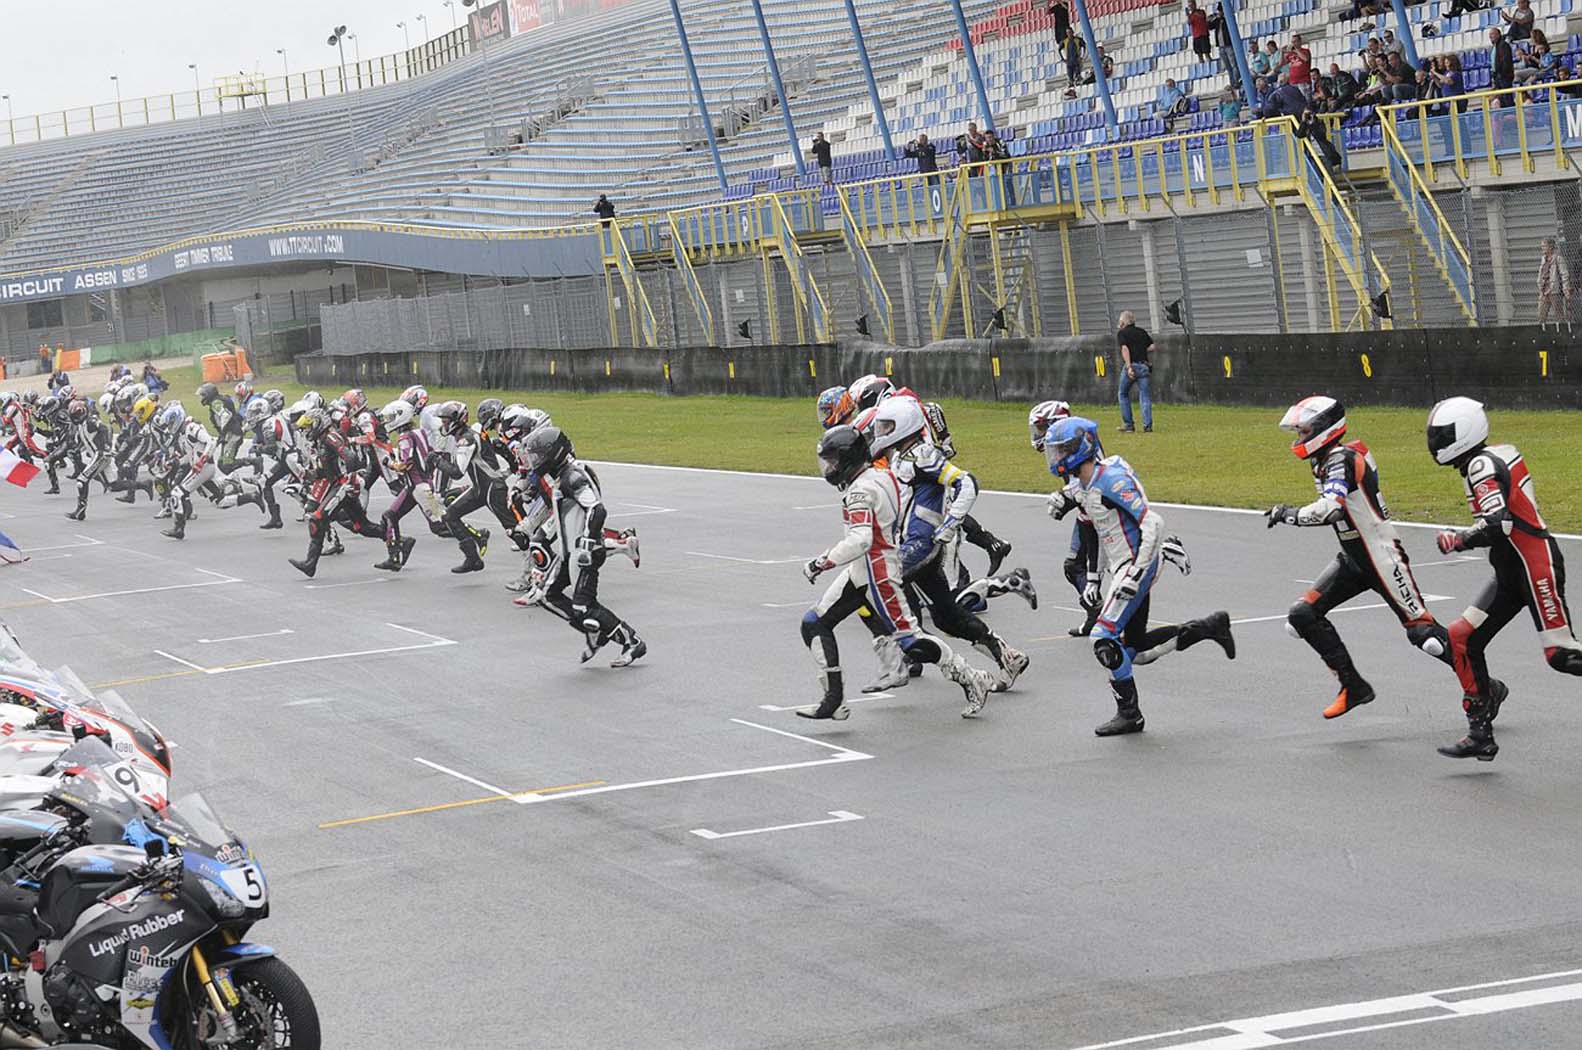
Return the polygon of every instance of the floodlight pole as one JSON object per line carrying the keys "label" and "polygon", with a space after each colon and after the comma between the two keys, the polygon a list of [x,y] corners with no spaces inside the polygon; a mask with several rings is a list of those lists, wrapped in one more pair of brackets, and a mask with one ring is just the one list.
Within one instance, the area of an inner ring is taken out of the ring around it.
{"label": "floodlight pole", "polygon": [[770,73],[773,86],[780,100],[782,116],[794,163],[799,176],[806,175],[806,166],[798,142],[789,97],[784,88],[770,33],[763,12],[761,0],[752,0],[753,7]]}
{"label": "floodlight pole", "polygon": [[894,161],[898,159],[893,143],[890,130],[880,94],[866,47],[864,38],[853,0],[845,0],[846,12],[860,64],[864,73],[871,103],[886,151],[889,160]]}
{"label": "floodlight pole", "polygon": [[691,83],[722,193],[728,190],[728,181],[719,150],[714,128],[686,31],[678,0],[670,0],[670,6]]}

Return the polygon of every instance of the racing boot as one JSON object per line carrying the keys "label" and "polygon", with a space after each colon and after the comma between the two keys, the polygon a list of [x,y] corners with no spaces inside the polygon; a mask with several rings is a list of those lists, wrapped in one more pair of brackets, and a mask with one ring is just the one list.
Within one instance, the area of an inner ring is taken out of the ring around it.
{"label": "racing boot", "polygon": [[412,537],[406,537],[401,541],[400,548],[400,562],[403,567],[408,562],[410,555],[416,544],[416,539]]}
{"label": "racing boot", "polygon": [[67,512],[65,516],[69,519],[80,522],[86,519],[87,496],[85,492],[79,492],[77,505],[73,511]]}
{"label": "racing boot", "polygon": [[47,474],[50,484],[49,488],[44,491],[46,495],[60,494],[61,490],[59,485],[58,470],[52,465],[47,468]]}
{"label": "racing boot", "polygon": [[1095,735],[1102,737],[1116,736],[1142,732],[1145,727],[1145,720],[1140,710],[1135,680],[1130,678],[1123,680],[1112,680],[1111,685],[1117,709],[1116,716],[1094,729]]}
{"label": "racing boot", "polygon": [[1228,613],[1222,610],[1201,618],[1184,623],[1177,638],[1177,650],[1184,650],[1203,640],[1212,640],[1221,646],[1228,659],[1234,660],[1236,656],[1236,648]]}
{"label": "racing boot", "polygon": [[796,710],[797,716],[810,719],[827,720],[845,720],[849,717],[850,711],[843,698],[843,675],[839,666],[822,668],[820,672],[820,683],[824,691],[822,700],[817,707],[801,708]]}
{"label": "racing boot", "polygon": [[1496,679],[1490,679],[1487,698],[1471,696],[1464,697],[1463,706],[1468,718],[1468,734],[1455,744],[1437,747],[1437,751],[1444,756],[1454,758],[1473,758],[1485,762],[1494,760],[1499,750],[1492,729],[1492,724],[1509,692],[1504,683]]}
{"label": "racing boot", "polygon": [[628,624],[622,622],[612,633],[611,637],[621,645],[621,653],[609,663],[612,668],[628,667],[647,653],[647,645]]}
{"label": "racing boot", "polygon": [[479,568],[482,568],[482,564],[481,559],[487,555],[488,545],[491,534],[489,529],[485,528],[475,530],[477,553],[480,560]]}
{"label": "racing boot", "polygon": [[975,647],[996,661],[998,672],[992,692],[1006,692],[1025,671],[1030,664],[1029,658],[1023,653],[1009,646],[998,635],[991,632],[992,643],[976,643]]}
{"label": "racing boot", "polygon": [[997,575],[1003,562],[1009,555],[1013,549],[1011,544],[998,538],[986,532],[984,537],[990,541],[985,549],[989,557],[989,566],[988,575]]}
{"label": "racing boot", "polygon": [[172,517],[173,512],[168,503],[162,503],[160,508],[153,517],[156,521]]}
{"label": "racing boot", "polygon": [[387,558],[383,561],[372,566],[376,569],[393,572],[399,572],[403,566],[402,551],[403,540],[395,540],[387,543]]}
{"label": "racing boot", "polygon": [[479,554],[479,544],[470,537],[460,540],[460,545],[464,558],[463,564],[451,568],[452,573],[463,574],[482,570],[486,566]]}
{"label": "racing boot", "polygon": [[323,551],[324,556],[332,556],[344,553],[345,548],[337,531],[332,526],[328,531],[328,542],[327,547]]}
{"label": "racing boot", "polygon": [[616,549],[627,556],[632,562],[635,568],[640,568],[640,551],[637,530],[633,528],[627,528],[619,532],[616,536]]}
{"label": "racing boot", "polygon": [[278,503],[271,503],[268,508],[269,518],[266,522],[259,526],[259,530],[274,530],[283,528],[283,522]]}
{"label": "racing boot", "polygon": [[324,547],[324,539],[322,533],[313,535],[310,539],[308,550],[305,557],[301,559],[288,559],[289,563],[309,578],[313,578],[316,573],[316,568]]}
{"label": "racing boot", "polygon": [[1067,634],[1071,637],[1085,637],[1090,636],[1096,624],[1101,606],[1095,605],[1094,607],[1087,609],[1085,619],[1082,625],[1068,629]]}
{"label": "racing boot", "polygon": [[975,718],[983,709],[995,684],[995,677],[988,672],[971,667],[960,655],[952,653],[941,660],[939,666],[942,673],[947,679],[961,686],[967,702],[961,713],[963,718]]}
{"label": "racing boot", "polygon": [[586,663],[591,660],[604,645],[610,640],[610,636],[604,634],[597,620],[588,618],[583,620],[582,627],[585,638],[585,647],[579,658],[581,663]]}
{"label": "racing boot", "polygon": [[185,540],[185,526],[188,516],[179,512],[172,513],[173,521],[172,526],[162,532],[163,536],[179,540]]}
{"label": "racing boot", "polygon": [[1335,673],[1341,685],[1336,699],[1323,711],[1323,717],[1327,719],[1337,718],[1356,708],[1372,702],[1376,695],[1370,684],[1357,673],[1348,660],[1345,668]]}
{"label": "racing boot", "polygon": [[1038,596],[1028,570],[1024,568],[1016,568],[1005,579],[1005,583],[1009,591],[1018,595],[1026,601],[1033,610],[1038,609]]}
{"label": "racing boot", "polygon": [[122,495],[116,497],[116,501],[128,504],[134,504],[139,486],[135,481],[128,480],[118,482],[114,487],[118,488],[122,491]]}
{"label": "racing boot", "polygon": [[861,689],[864,694],[883,692],[909,685],[910,678],[903,652],[894,637],[889,635],[880,635],[873,638],[873,648],[880,667],[879,677]]}
{"label": "racing boot", "polygon": [[525,564],[520,576],[503,585],[508,592],[519,594],[526,592],[531,584],[530,577],[530,564]]}

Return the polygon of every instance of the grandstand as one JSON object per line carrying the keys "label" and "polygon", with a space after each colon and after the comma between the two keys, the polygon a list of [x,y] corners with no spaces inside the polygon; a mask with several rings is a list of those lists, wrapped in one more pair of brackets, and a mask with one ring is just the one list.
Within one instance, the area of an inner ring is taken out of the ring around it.
{"label": "grandstand", "polygon": [[[555,346],[833,340],[862,320],[877,337],[915,345],[946,337],[1102,332],[1126,304],[1157,329],[1177,299],[1194,331],[1318,331],[1386,324],[1376,307],[1387,296],[1399,324],[1513,323],[1528,312],[1522,294],[1546,234],[1582,245],[1569,159],[1573,97],[1542,86],[1518,94],[1526,114],[1479,100],[1457,121],[1419,107],[1355,108],[1337,122],[1348,170],[1333,177],[1288,121],[1228,128],[1210,101],[1227,83],[1218,63],[1196,61],[1177,5],[1123,0],[1090,3],[1095,35],[1115,65],[1108,84],[1120,124],[1111,132],[1090,84],[1069,95],[1054,24],[1043,0],[964,3],[992,114],[1013,155],[994,175],[962,164],[951,141],[981,114],[953,16],[941,0],[857,4],[896,148],[925,131],[939,146],[944,183],[933,187],[885,148],[841,3],[830,0],[764,0],[802,146],[819,129],[835,143],[835,188],[796,172],[748,5],[682,4],[729,186],[722,190],[696,128],[696,107],[666,2],[630,0],[589,17],[552,24],[481,47],[460,36],[459,57],[421,75],[322,98],[236,100],[203,116],[0,147],[0,272],[20,279],[101,266],[86,286],[63,288],[55,310],[23,310],[35,282],[15,281],[17,302],[0,302],[0,345],[19,358],[40,341],[125,342],[191,330],[274,325],[285,312],[316,348],[321,307],[339,300],[463,294],[509,285],[487,307],[513,316],[459,323],[377,326],[380,337],[415,347],[541,342]],[[1237,16],[1246,40],[1306,38],[1316,72],[1354,64],[1370,33],[1344,18],[1348,0],[1251,0]],[[1461,54],[1469,90],[1487,85],[1486,10],[1443,25],[1430,4],[1407,9],[1420,55]],[[1563,76],[1574,72],[1567,0],[1538,0],[1538,25],[1566,51]],[[191,273],[179,244],[224,236],[230,266]],[[1168,130],[1156,100],[1167,76],[1194,96],[1191,115]],[[335,231],[337,250],[316,251],[312,237],[286,242],[246,232]],[[597,295],[607,309],[573,325],[544,321]],[[607,231],[591,224],[591,202],[605,191],[621,211]]]}

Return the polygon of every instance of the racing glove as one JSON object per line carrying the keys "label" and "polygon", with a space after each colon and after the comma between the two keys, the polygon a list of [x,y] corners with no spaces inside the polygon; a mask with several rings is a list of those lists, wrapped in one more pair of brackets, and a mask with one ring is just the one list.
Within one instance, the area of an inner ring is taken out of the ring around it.
{"label": "racing glove", "polygon": [[1046,504],[1046,509],[1048,513],[1054,520],[1059,521],[1078,506],[1078,501],[1065,490],[1059,490],[1048,497]]}
{"label": "racing glove", "polygon": [[1161,555],[1165,561],[1173,565],[1185,576],[1189,576],[1191,572],[1191,562],[1182,540],[1177,536],[1172,535],[1165,538],[1161,548]]}
{"label": "racing glove", "polygon": [[1263,512],[1266,519],[1266,528],[1271,528],[1277,524],[1297,524],[1297,511],[1293,506],[1285,504],[1277,504]]}
{"label": "racing glove", "polygon": [[1441,530],[1437,535],[1437,544],[1439,552],[1446,555],[1467,550],[1466,537],[1463,530]]}
{"label": "racing glove", "polygon": [[1140,591],[1142,578],[1146,570],[1146,566],[1141,566],[1134,562],[1129,562],[1117,571],[1117,582],[1111,596],[1127,604],[1134,599]]}
{"label": "racing glove", "polygon": [[809,584],[814,584],[822,573],[833,567],[831,563],[825,555],[820,555],[807,562],[803,568],[803,573]]}
{"label": "racing glove", "polygon": [[1080,598],[1080,604],[1086,610],[1092,610],[1098,607],[1102,598],[1102,591],[1100,581],[1095,578],[1089,578],[1083,589]]}
{"label": "racing glove", "polygon": [[946,518],[939,528],[935,532],[933,538],[935,545],[947,547],[954,543],[958,538],[960,530],[960,520],[953,518]]}

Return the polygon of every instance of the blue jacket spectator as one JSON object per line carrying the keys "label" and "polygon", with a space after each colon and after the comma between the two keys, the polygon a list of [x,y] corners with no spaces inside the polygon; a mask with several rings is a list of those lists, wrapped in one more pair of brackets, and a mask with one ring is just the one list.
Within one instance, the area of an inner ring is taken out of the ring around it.
{"label": "blue jacket spectator", "polygon": [[1273,90],[1265,100],[1260,115],[1267,119],[1289,116],[1295,118],[1300,116],[1308,104],[1308,100],[1300,88],[1290,84],[1281,84]]}
{"label": "blue jacket spectator", "polygon": [[1158,108],[1163,117],[1167,127],[1173,131],[1174,119],[1188,112],[1188,97],[1173,78],[1167,78],[1165,85],[1161,90],[1158,99]]}

